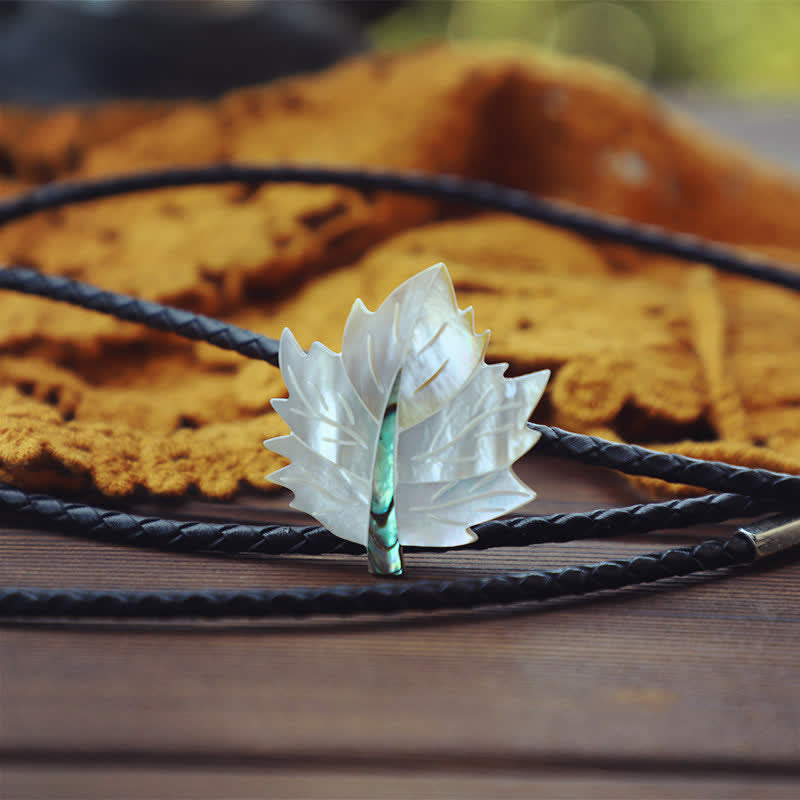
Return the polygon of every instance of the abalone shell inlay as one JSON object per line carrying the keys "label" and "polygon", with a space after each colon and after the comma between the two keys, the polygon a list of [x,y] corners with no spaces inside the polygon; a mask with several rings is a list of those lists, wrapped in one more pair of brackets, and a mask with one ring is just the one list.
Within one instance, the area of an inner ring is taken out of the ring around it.
{"label": "abalone shell inlay", "polygon": [[397,408],[400,380],[400,372],[395,379],[382,420],[374,463],[367,552],[370,572],[380,575],[401,575],[403,570],[402,557],[402,549],[399,543],[395,509],[395,488],[396,460],[395,455]]}

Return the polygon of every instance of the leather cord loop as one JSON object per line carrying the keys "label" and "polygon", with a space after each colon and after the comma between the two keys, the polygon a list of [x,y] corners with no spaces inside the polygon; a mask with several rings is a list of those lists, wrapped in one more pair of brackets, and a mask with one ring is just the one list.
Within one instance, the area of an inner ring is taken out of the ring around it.
{"label": "leather cord loop", "polygon": [[[557,570],[444,581],[421,581],[327,588],[236,591],[109,591],[0,588],[0,617],[152,617],[157,618],[341,614],[465,608],[548,599],[610,589],[743,564],[756,558],[749,538],[738,533],[725,541],[714,540],[623,560]],[[364,191],[390,191],[470,204],[552,224],[593,238],[601,238],[688,260],[708,263],[722,270],[800,291],[800,272],[720,244],[537,198],[519,190],[447,175],[400,174],[300,166],[254,166],[223,164],[49,185],[0,202],[0,225],[48,209],[122,194],[161,188],[239,182],[254,185],[275,182],[340,185]],[[569,458],[634,474],[704,487],[722,494],[582,513],[494,520],[475,527],[479,539],[471,547],[524,546],[543,542],[634,533],[759,514],[799,502],[800,477],[657,452],[529,423],[542,434],[536,453]],[[7,513],[36,517],[69,532],[115,542],[202,552],[280,554],[359,553],[363,547],[339,540],[320,526],[256,526],[163,520],[73,503],[0,484],[0,505]],[[24,267],[0,267],[0,287],[65,302],[227,349],[277,365],[277,341],[209,317],[112,292],[63,277],[45,275]]]}

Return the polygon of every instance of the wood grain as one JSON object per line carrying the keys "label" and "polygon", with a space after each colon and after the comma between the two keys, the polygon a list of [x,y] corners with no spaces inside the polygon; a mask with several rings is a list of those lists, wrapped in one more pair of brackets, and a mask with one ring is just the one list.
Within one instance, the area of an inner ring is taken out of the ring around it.
{"label": "wood grain", "polygon": [[101,767],[87,770],[84,765],[49,767],[9,767],[0,776],[0,790],[5,790],[4,797],[27,800],[56,797],[60,800],[139,800],[152,797],[161,800],[250,800],[265,797],[299,800],[322,798],[329,800],[406,800],[410,798],[476,800],[531,797],[612,800],[625,797],[671,800],[787,800],[797,798],[797,784],[792,779],[709,775],[686,777],[646,772],[618,773],[595,769],[577,773],[573,770],[550,769],[496,773],[463,768],[432,771],[423,769],[410,773],[389,769],[309,768],[274,769],[244,768],[214,769],[173,767],[135,769]]}
{"label": "wood grain", "polygon": [[[780,798],[797,796],[800,768],[800,697],[796,676],[800,655],[800,560],[791,553],[780,559],[718,576],[676,580],[587,599],[465,613],[409,614],[393,617],[263,623],[83,624],[0,625],[0,796],[11,800],[89,798],[144,800],[151,798],[484,798]],[[175,555],[86,542],[4,518],[0,532],[0,585],[101,587],[212,587],[351,584],[370,581],[362,559],[342,557],[234,559]],[[415,578],[478,574],[600,560],[730,531],[730,525],[619,540],[475,553],[414,555],[408,560]],[[526,460],[523,475],[540,493],[536,514],[630,504],[639,499],[624,480],[611,473],[547,459]],[[233,504],[139,501],[129,507],[147,514],[253,521],[291,518],[284,500],[242,496]],[[701,104],[709,123],[796,163],[797,146],[784,124],[745,110]],[[767,131],[780,136],[785,149],[765,147]]]}
{"label": "wood grain", "polygon": [[[0,752],[11,797],[81,795],[91,775],[99,796],[113,797],[114,782],[131,772],[142,782],[136,797],[189,796],[237,796],[229,784],[249,797],[262,769],[271,796],[488,796],[481,787],[506,786],[509,796],[586,796],[647,796],[639,773],[654,774],[656,796],[748,796],[749,787],[771,788],[780,797],[800,771],[800,708],[796,684],[800,615],[796,603],[800,563],[786,559],[713,577],[694,577],[586,599],[464,613],[408,614],[396,617],[243,623],[5,625],[0,631]],[[100,544],[19,527],[0,534],[0,582],[5,585],[147,587],[322,585],[370,581],[362,557],[228,558],[171,554]],[[509,571],[598,560],[652,550],[687,538],[686,531],[655,536],[471,553],[417,554],[410,559],[410,574],[427,577]],[[532,458],[524,467],[525,478],[540,491],[537,512],[631,503],[639,498],[620,476],[553,460]],[[178,513],[239,518],[238,507],[185,502]],[[241,514],[257,520],[275,515],[275,502],[243,497]],[[725,534],[730,526],[707,526],[691,535]],[[444,777],[468,764],[476,779]],[[377,768],[387,773],[370,782],[362,773]],[[605,771],[599,780],[582,775],[586,769]]]}

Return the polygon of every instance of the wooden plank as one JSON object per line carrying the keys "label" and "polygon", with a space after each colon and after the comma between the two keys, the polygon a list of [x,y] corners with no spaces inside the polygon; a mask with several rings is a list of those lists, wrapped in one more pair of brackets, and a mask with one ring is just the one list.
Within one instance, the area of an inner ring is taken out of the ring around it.
{"label": "wooden plank", "polygon": [[335,757],[355,752],[379,759],[399,754],[445,758],[560,756],[645,758],[656,752],[671,759],[710,759],[780,765],[797,764],[800,723],[796,684],[797,644],[800,620],[793,609],[798,569],[767,575],[752,575],[652,592],[627,593],[625,597],[555,608],[404,620],[311,625],[275,624],[236,629],[88,629],[4,630],[1,748],[7,752],[218,753],[297,758],[303,754]]}
{"label": "wooden plank", "polygon": [[[645,760],[657,757],[675,765],[714,763],[746,769],[795,769],[799,753],[800,708],[796,686],[800,616],[796,603],[800,564],[789,561],[710,579],[695,578],[580,600],[502,610],[347,620],[280,621],[257,624],[124,625],[113,623],[64,626],[7,625],[2,629],[0,753],[20,760],[46,754],[95,759],[133,757],[146,761],[166,757],[272,759],[302,763],[354,757],[384,762],[399,758],[465,762],[499,759],[504,763]],[[1,536],[0,580],[4,584],[99,586],[264,586],[369,582],[362,558],[230,559],[157,553],[67,539],[40,532],[15,531]],[[598,560],[654,548],[647,542],[589,542],[485,553],[418,554],[411,559],[411,574],[424,577],[483,573]],[[636,494],[614,476],[602,490],[595,470],[580,471],[546,460],[536,485],[543,497],[536,510],[598,502],[602,493],[612,502],[635,500]]]}
{"label": "wooden plank", "polygon": [[[796,796],[800,715],[796,678],[800,566],[790,558],[714,580],[691,579],[597,598],[510,610],[343,621],[284,621],[266,624],[0,626],[0,796],[12,798],[100,798],[401,797],[545,797],[774,798]],[[226,560],[150,553],[65,539],[5,519],[0,535],[0,583],[51,586],[272,586],[368,582],[360,559]],[[603,558],[666,545],[673,534],[643,540],[412,558],[414,575],[434,577],[546,566]],[[637,496],[617,475],[576,465],[533,459],[525,476],[540,492],[536,514],[636,502]],[[704,100],[690,105],[712,125],[794,165],[797,146],[784,122],[796,109],[721,111]],[[146,513],[255,521],[287,517],[284,498],[239,497],[234,505],[186,501],[138,501],[130,507]],[[697,535],[725,531],[716,525]]]}
{"label": "wooden plank", "polygon": [[797,782],[784,776],[779,778],[706,775],[688,777],[647,772],[611,773],[603,770],[573,771],[547,769],[490,774],[472,769],[419,770],[408,774],[382,768],[308,768],[272,769],[235,767],[227,769],[172,767],[152,768],[98,767],[37,765],[33,767],[8,767],[0,776],[2,795],[15,800],[40,800],[45,797],[68,800],[253,800],[262,796],[287,800],[372,800],[377,797],[401,800],[412,798],[475,800],[490,798],[565,798],[611,800],[624,797],[687,800],[753,800],[776,800],[797,797]]}

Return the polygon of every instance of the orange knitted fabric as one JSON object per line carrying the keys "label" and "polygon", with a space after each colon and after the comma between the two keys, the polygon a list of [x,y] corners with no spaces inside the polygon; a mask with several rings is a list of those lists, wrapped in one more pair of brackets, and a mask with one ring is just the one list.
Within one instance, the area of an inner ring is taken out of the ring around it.
{"label": "orange knitted fabric", "polygon": [[[306,348],[315,338],[338,350],[345,316],[358,295],[373,309],[400,281],[439,260],[449,265],[461,306],[475,305],[478,328],[493,329],[488,361],[510,361],[512,374],[550,366],[555,375],[536,420],[618,439],[654,444],[694,456],[800,473],[800,298],[787,291],[617,246],[593,244],[571,234],[497,213],[469,215],[423,200],[323,187],[269,186],[254,192],[233,186],[159,191],[69,208],[10,225],[0,232],[0,261],[28,264],[123,292],[210,313],[276,338],[287,324]],[[339,164],[418,169],[486,178],[616,214],[738,244],[800,264],[800,183],[713,139],[616,72],[525,50],[433,47],[397,56],[377,55],[354,60],[320,75],[238,92],[211,104],[119,105],[94,111],[0,112],[0,196],[52,177],[88,176],[218,160]],[[212,498],[229,496],[241,483],[268,490],[264,477],[280,460],[260,446],[263,439],[285,431],[267,401],[286,392],[274,367],[49,301],[3,293],[0,297],[0,479],[51,489],[96,487],[108,495],[123,495],[140,486],[158,494],[180,494],[193,486]]]}

